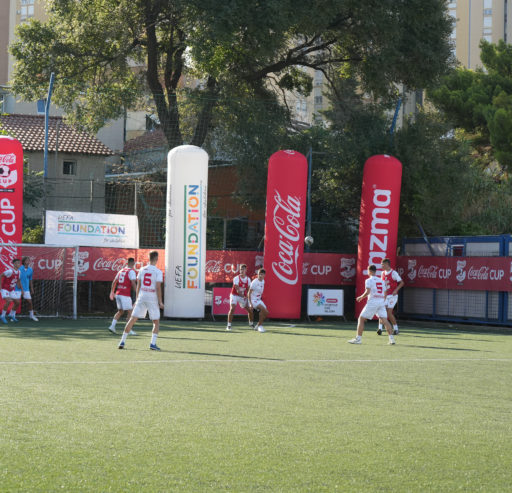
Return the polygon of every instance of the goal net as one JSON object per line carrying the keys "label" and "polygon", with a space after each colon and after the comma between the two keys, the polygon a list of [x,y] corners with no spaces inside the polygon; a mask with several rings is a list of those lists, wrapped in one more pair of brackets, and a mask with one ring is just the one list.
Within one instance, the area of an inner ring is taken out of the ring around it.
{"label": "goal net", "polygon": [[[0,273],[12,267],[12,259],[28,257],[29,261],[28,266],[33,269],[33,282],[32,302],[36,316],[61,317],[76,317],[77,311],[76,301],[77,277],[80,267],[80,258],[77,247],[61,247],[27,244],[0,244]],[[27,301],[22,296],[20,316],[28,315]],[[3,306],[3,300],[0,301]]]}

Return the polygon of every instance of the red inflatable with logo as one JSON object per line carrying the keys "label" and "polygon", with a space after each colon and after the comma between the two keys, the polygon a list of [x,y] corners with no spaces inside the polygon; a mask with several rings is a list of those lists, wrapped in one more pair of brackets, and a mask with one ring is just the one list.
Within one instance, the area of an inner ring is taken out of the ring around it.
{"label": "red inflatable with logo", "polygon": [[265,286],[263,297],[271,318],[300,318],[301,308],[302,274],[305,222],[307,198],[307,185],[308,165],[305,156],[295,151],[286,150],[276,152],[270,157],[268,171],[264,251],[264,266],[266,271]]}
{"label": "red inflatable with logo", "polygon": [[[357,296],[364,292],[365,279],[369,276],[367,270],[368,265],[374,264],[378,267],[377,276],[381,274],[380,265],[382,260],[386,257],[390,259],[392,267],[395,267],[402,169],[402,164],[394,157],[387,155],[377,155],[369,158],[364,165],[360,217],[357,263],[356,292]],[[361,304],[356,302],[356,317],[358,317],[365,304],[364,300]]]}

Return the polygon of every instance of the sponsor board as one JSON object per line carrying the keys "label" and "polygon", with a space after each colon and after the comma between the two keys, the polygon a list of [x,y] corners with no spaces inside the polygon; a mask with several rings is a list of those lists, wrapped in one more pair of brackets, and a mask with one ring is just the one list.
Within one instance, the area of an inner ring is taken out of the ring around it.
{"label": "sponsor board", "polygon": [[[226,288],[216,287],[213,289],[212,312],[213,315],[227,315],[230,309],[230,298],[231,288]],[[247,311],[239,306],[238,303],[235,308],[234,315],[243,315],[247,316]]]}
{"label": "sponsor board", "polygon": [[344,316],[344,308],[343,304],[344,300],[344,294],[343,290],[319,289],[308,289],[308,296],[307,311],[308,315],[323,316]]}
{"label": "sponsor board", "polygon": [[62,211],[46,211],[45,236],[45,244],[67,246],[87,246],[127,248],[138,248],[139,244],[138,216],[115,214],[106,214]]}

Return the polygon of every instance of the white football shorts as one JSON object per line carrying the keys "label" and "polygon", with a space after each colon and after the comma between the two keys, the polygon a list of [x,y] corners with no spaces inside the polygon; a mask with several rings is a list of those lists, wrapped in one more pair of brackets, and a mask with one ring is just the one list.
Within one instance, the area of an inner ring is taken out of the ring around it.
{"label": "white football shorts", "polygon": [[251,303],[254,309],[265,308],[263,309],[267,310],[267,308],[263,301],[262,302],[261,298],[257,298],[251,297]]}
{"label": "white football shorts", "polygon": [[247,298],[241,297],[237,295],[235,295],[231,293],[230,296],[230,305],[232,306],[238,304],[239,304],[240,307],[244,309],[248,306],[248,302]]}
{"label": "white football shorts", "polygon": [[132,310],[133,305],[132,300],[130,296],[118,295],[115,296],[116,300],[117,308],[120,310]]}
{"label": "white football shorts", "polygon": [[366,319],[371,320],[376,314],[380,318],[387,319],[387,313],[383,298],[379,298],[375,299],[372,299],[368,301],[361,313],[360,316]]}
{"label": "white football shorts", "polygon": [[398,301],[398,295],[388,295],[385,300],[385,304],[386,308],[394,308],[396,305]]}
{"label": "white football shorts", "polygon": [[28,300],[32,300],[30,291],[24,291],[22,292],[23,294],[23,299]]}
{"label": "white football shorts", "polygon": [[133,308],[132,315],[134,317],[142,319],[146,317],[146,313],[149,313],[150,320],[160,320],[160,309],[158,303],[159,302],[155,302],[146,300],[137,300]]}
{"label": "white football shorts", "polygon": [[3,289],[1,291],[1,295],[3,299],[9,298],[12,299],[20,299],[21,297],[21,291],[16,291],[14,290],[10,291]]}

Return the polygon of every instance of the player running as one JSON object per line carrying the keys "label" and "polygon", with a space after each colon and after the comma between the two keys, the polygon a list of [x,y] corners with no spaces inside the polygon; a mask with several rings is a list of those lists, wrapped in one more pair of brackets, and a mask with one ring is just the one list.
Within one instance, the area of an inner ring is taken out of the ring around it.
{"label": "player running", "polygon": [[[8,324],[6,317],[7,309],[10,303],[13,303],[11,311],[9,315],[11,322],[19,322],[16,318],[16,311],[20,303],[21,294],[20,271],[19,273],[20,259],[12,259],[13,267],[5,271],[0,275],[1,295],[4,301],[4,304],[0,319],[4,324]],[[18,292],[14,289],[18,287]]]}
{"label": "player running", "polygon": [[231,332],[232,321],[237,303],[243,309],[247,310],[248,316],[249,326],[254,329],[253,312],[252,308],[249,305],[247,296],[251,279],[246,275],[247,269],[246,263],[245,264],[240,265],[240,274],[233,279],[233,285],[230,296],[230,308],[227,319],[227,325],[226,330]]}
{"label": "player running", "polygon": [[[396,270],[392,270],[389,258],[382,259],[381,266],[383,270],[380,278],[385,281],[387,295],[385,300],[385,304],[387,312],[387,317],[393,326],[393,334],[398,336],[399,331],[396,319],[394,315],[393,310],[398,300],[398,291],[404,286],[404,282]],[[379,321],[379,326],[377,330],[378,335],[382,335],[382,325]]]}
{"label": "player running", "polygon": [[149,349],[159,351],[160,349],[156,344],[157,337],[159,332],[160,309],[164,308],[162,300],[162,291],[163,275],[161,270],[156,267],[158,260],[158,251],[151,251],[149,257],[150,263],[141,269],[137,277],[136,296],[136,301],[130,318],[126,324],[121,340],[118,346],[119,349],[124,349],[126,340],[133,326],[139,318],[144,318],[149,311],[149,317],[153,323],[152,337]]}
{"label": "player running", "polygon": [[37,317],[34,314],[32,299],[33,287],[33,269],[29,265],[31,259],[27,256],[23,256],[21,262],[19,269],[20,276],[21,290],[16,285],[15,291],[20,291],[20,299],[21,297],[27,302],[29,310],[29,315],[30,319],[34,321],[38,321]]}
{"label": "player running", "polygon": [[[132,312],[132,303],[131,292],[136,290],[136,284],[137,274],[133,267],[135,262],[134,258],[127,258],[127,265],[117,273],[111,285],[110,300],[114,300],[115,297],[118,310],[115,314],[108,330],[115,334],[116,332],[116,325],[126,309],[127,313],[127,320],[130,319]],[[132,329],[128,335],[137,335]]]}
{"label": "player running", "polygon": [[257,329],[260,333],[264,333],[265,330],[262,324],[265,319],[268,315],[268,311],[266,306],[262,300],[262,296],[264,289],[264,280],[266,272],[262,267],[258,271],[258,277],[252,281],[249,290],[248,295],[248,299],[249,307],[253,310],[259,310],[259,317],[258,322]]}
{"label": "player running", "polygon": [[357,334],[355,338],[348,341],[351,344],[362,344],[362,336],[366,320],[371,320],[377,314],[379,320],[386,328],[389,338],[389,344],[394,345],[395,341],[392,332],[391,326],[387,319],[387,312],[384,304],[386,292],[385,282],[376,276],[376,265],[371,265],[367,267],[369,276],[365,283],[365,292],[355,299],[359,303],[368,296],[368,300],[358,319]]}

